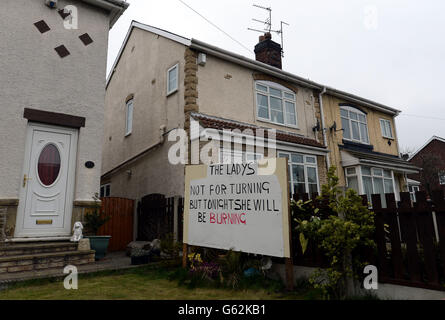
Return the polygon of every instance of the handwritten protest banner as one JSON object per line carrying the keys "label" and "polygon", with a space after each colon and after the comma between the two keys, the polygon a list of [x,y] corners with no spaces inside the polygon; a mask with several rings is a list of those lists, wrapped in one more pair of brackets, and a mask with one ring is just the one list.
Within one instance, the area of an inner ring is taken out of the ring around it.
{"label": "handwritten protest banner", "polygon": [[290,257],[289,240],[289,228],[287,166],[286,159],[272,159],[260,164],[256,163],[186,166],[184,217],[184,243],[190,245],[238,251],[280,257]]}

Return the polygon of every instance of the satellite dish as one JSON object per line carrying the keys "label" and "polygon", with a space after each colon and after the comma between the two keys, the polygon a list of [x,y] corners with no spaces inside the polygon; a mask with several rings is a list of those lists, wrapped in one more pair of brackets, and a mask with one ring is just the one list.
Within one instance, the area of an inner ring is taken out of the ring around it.
{"label": "satellite dish", "polygon": [[261,269],[264,271],[270,270],[272,266],[273,262],[272,264],[272,259],[269,257],[263,257],[261,260]]}

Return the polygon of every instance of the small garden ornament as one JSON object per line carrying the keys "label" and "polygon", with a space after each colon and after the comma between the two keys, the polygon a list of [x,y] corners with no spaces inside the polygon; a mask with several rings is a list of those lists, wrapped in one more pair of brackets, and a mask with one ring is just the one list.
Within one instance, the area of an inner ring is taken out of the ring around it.
{"label": "small garden ornament", "polygon": [[73,229],[73,235],[71,238],[71,242],[79,242],[83,237],[83,227],[82,223],[78,221],[79,222],[75,222]]}

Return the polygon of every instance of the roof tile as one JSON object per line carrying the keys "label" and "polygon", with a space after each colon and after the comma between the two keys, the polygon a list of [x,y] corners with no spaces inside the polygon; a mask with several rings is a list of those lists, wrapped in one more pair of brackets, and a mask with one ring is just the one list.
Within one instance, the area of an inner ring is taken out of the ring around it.
{"label": "roof tile", "polygon": [[[251,129],[256,136],[256,130],[261,129],[265,130],[264,135],[267,139],[267,130],[270,128],[262,128],[252,125],[231,120],[228,120],[205,115],[203,114],[191,114],[194,119],[199,121],[201,125],[205,128],[211,128],[219,130],[223,130],[224,129],[229,130],[238,129],[242,131],[246,129]],[[313,139],[307,138],[290,133],[280,131],[276,131],[276,140],[285,142],[316,147],[325,148],[322,144]]]}

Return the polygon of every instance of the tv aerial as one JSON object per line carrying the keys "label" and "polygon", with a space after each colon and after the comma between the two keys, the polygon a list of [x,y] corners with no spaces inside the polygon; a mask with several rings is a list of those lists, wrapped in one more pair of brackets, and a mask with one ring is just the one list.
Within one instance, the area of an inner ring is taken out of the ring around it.
{"label": "tv aerial", "polygon": [[278,30],[273,30],[272,17],[272,8],[270,7],[266,7],[255,4],[252,5],[255,7],[264,10],[268,12],[268,16],[269,17],[264,20],[257,19],[253,18],[252,20],[258,23],[259,23],[263,24],[264,28],[263,30],[256,29],[252,28],[248,28],[248,30],[256,32],[265,33],[263,32],[270,33],[274,33],[280,36],[281,38],[281,53],[283,58],[284,56],[284,42],[283,27],[284,25],[289,26],[289,24],[283,21],[280,21],[280,29]]}

